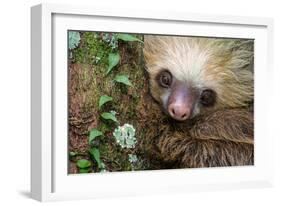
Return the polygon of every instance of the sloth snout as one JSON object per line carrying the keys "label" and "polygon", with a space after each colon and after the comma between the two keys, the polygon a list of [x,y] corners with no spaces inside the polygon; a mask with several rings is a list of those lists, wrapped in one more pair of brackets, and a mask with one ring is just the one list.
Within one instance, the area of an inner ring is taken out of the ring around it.
{"label": "sloth snout", "polygon": [[179,121],[183,121],[189,118],[191,112],[189,107],[186,106],[188,105],[180,104],[173,103],[168,106],[168,111],[171,117]]}

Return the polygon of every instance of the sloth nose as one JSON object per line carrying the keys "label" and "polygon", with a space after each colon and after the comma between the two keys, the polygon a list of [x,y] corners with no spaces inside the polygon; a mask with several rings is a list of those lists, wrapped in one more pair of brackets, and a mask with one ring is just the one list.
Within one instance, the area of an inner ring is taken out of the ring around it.
{"label": "sloth nose", "polygon": [[188,105],[180,104],[173,103],[168,106],[168,111],[171,117],[179,121],[183,121],[189,118],[190,114],[190,108],[186,106]]}

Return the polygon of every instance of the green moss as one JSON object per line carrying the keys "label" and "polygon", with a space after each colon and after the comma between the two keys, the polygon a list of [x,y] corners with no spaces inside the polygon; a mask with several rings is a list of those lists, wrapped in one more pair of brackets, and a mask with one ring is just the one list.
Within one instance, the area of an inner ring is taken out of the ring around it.
{"label": "green moss", "polygon": [[73,50],[73,62],[79,63],[96,64],[106,64],[108,54],[111,50],[104,41],[100,38],[98,33],[94,32],[81,32],[81,42],[79,47]]}

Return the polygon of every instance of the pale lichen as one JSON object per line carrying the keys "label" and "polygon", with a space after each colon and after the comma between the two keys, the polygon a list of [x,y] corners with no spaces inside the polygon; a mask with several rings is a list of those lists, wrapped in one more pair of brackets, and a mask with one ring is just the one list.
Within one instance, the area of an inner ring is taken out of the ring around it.
{"label": "pale lichen", "polygon": [[132,125],[128,124],[124,124],[123,126],[119,126],[114,130],[113,135],[115,138],[118,144],[123,148],[128,148],[128,149],[136,147],[135,146],[137,141],[135,137],[135,129]]}
{"label": "pale lichen", "polygon": [[133,154],[129,154],[128,156],[130,157],[128,158],[130,163],[133,164],[137,162],[138,160],[137,155]]}
{"label": "pale lichen", "polygon": [[80,39],[80,34],[79,32],[71,31],[68,33],[68,41],[69,39],[68,44],[69,49],[73,49],[77,47],[79,43],[81,38]]}

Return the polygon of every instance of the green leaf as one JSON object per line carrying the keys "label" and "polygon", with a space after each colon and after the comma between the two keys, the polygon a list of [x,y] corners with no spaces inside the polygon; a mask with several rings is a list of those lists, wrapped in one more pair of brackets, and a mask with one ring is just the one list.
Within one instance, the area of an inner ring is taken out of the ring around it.
{"label": "green leaf", "polygon": [[99,110],[102,106],[103,105],[108,102],[113,100],[113,98],[109,96],[105,95],[104,95],[100,97],[99,102]]}
{"label": "green leaf", "polygon": [[78,154],[75,152],[70,151],[69,155],[72,157],[76,156]]}
{"label": "green leaf", "polygon": [[79,168],[79,173],[89,173],[90,172],[90,168]]}
{"label": "green leaf", "polygon": [[115,81],[126,85],[128,86],[132,86],[132,84],[129,79],[127,75],[116,75],[116,77],[114,79]]}
{"label": "green leaf", "polygon": [[92,129],[90,132],[89,137],[89,145],[96,137],[101,136],[104,134],[102,132],[96,129]]}
{"label": "green leaf", "polygon": [[106,73],[107,74],[109,74],[112,69],[118,64],[120,60],[120,56],[118,52],[116,53],[110,53],[108,57],[108,69]]}
{"label": "green leaf", "polygon": [[134,36],[129,34],[117,34],[117,39],[120,39],[124,41],[133,41],[144,42]]}
{"label": "green leaf", "polygon": [[77,165],[80,169],[84,169],[90,167],[91,166],[91,162],[89,160],[85,159],[82,159],[78,160],[76,164],[77,164]]}
{"label": "green leaf", "polygon": [[115,122],[118,122],[114,114],[105,112],[106,113],[102,113],[101,116],[103,119],[107,120],[111,120]]}
{"label": "green leaf", "polygon": [[105,169],[105,165],[102,161],[99,168],[103,170]]}
{"label": "green leaf", "polygon": [[102,167],[100,156],[100,152],[99,149],[95,148],[90,149],[89,151],[92,156],[96,161],[98,165],[99,168],[103,168]]}

